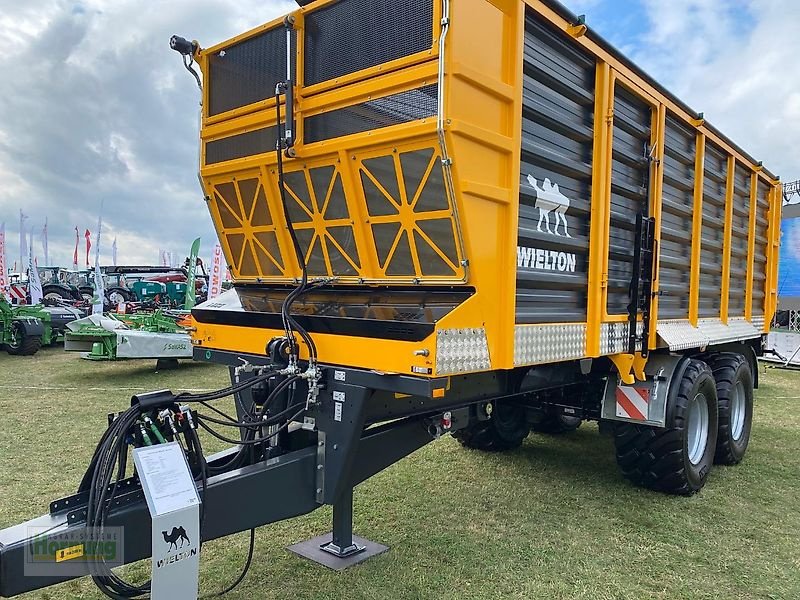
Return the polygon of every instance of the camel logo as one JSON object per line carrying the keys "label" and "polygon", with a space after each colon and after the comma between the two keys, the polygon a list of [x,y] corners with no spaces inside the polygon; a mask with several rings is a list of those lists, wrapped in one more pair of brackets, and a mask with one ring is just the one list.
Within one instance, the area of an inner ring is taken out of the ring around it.
{"label": "camel logo", "polygon": [[165,542],[169,544],[169,551],[172,551],[173,547],[177,551],[179,547],[177,543],[179,540],[181,549],[185,544],[190,545],[190,541],[183,526],[179,527],[173,527],[172,531],[168,535],[167,531],[161,531]]}
{"label": "camel logo", "polygon": [[[527,177],[529,184],[536,190],[537,196],[535,204],[535,208],[539,208],[539,220],[537,226],[537,231],[542,232],[542,223],[544,220],[546,232],[551,235],[562,236],[559,232],[559,226],[563,223],[563,237],[572,238],[567,229],[566,212],[570,205],[570,199],[563,195],[559,190],[558,184],[552,184],[549,178],[544,178],[543,187],[540,188],[536,179],[530,173]],[[555,218],[555,224],[552,231],[550,225],[550,214],[553,213]]]}

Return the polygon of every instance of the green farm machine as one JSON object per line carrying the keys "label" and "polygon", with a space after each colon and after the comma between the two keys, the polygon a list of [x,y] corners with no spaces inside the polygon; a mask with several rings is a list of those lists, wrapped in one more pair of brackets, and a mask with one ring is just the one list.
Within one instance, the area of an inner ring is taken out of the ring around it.
{"label": "green farm machine", "polygon": [[33,355],[43,346],[50,346],[62,339],[69,323],[83,316],[82,312],[75,308],[64,306],[45,306],[39,305],[29,306],[25,305],[13,306],[0,294],[0,344],[4,346],[8,353],[14,355]]}

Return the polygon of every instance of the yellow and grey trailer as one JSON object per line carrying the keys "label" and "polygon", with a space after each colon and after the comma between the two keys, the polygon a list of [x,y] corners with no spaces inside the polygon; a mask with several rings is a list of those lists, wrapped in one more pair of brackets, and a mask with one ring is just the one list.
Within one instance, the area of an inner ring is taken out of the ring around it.
{"label": "yellow and grey trailer", "polygon": [[[365,549],[350,534],[353,486],[442,434],[451,433],[467,446],[488,450],[517,448],[530,433],[565,433],[592,419],[614,435],[617,458],[624,475],[637,484],[672,493],[693,494],[703,487],[713,463],[741,462],[748,444],[759,353],[775,307],[781,184],[771,172],[601,39],[578,17],[553,0],[316,0],[281,18],[208,48],[175,36],[171,42],[191,71],[198,64],[203,80],[199,175],[207,204],[235,283],[232,290],[193,309],[195,359],[230,365],[242,440],[234,462],[213,463],[220,471],[209,478],[205,540],[334,505],[334,533],[323,549],[336,560],[351,560]],[[25,546],[17,530],[0,531],[0,593],[8,595],[48,584],[48,580],[8,576]],[[135,499],[107,517],[109,523],[142,519],[143,505]],[[126,561],[148,556],[150,540],[125,538]],[[173,400],[164,394],[133,403],[143,412]],[[69,503],[60,502],[39,525],[49,525]],[[68,527],[88,527],[77,512]]]}

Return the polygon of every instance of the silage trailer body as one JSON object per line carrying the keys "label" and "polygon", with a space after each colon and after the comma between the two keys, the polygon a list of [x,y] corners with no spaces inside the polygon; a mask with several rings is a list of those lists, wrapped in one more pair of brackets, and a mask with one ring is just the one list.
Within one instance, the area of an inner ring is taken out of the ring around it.
{"label": "silage trailer body", "polygon": [[[735,464],[743,458],[749,437],[757,359],[775,307],[781,187],[774,175],[603,41],[577,17],[553,0],[316,0],[291,14],[207,49],[178,38],[172,46],[200,66],[203,76],[200,176],[207,203],[235,282],[233,289],[193,309],[195,359],[229,365],[234,383],[259,382],[238,392],[237,418],[247,423],[249,407],[280,416],[301,408],[232,469],[209,478],[203,539],[211,539],[334,505],[334,529],[323,550],[338,560],[351,560],[365,549],[351,535],[353,486],[443,434],[451,431],[466,447],[502,451],[519,446],[531,430],[553,434],[576,428],[583,419],[597,420],[614,434],[618,463],[629,480],[669,493],[691,494],[702,488],[713,463]],[[27,525],[79,533],[85,529],[87,495],[83,491],[51,504],[51,514],[0,533],[0,594],[12,595],[75,576],[23,577]],[[129,480],[106,524],[135,526],[140,535],[124,537],[126,563],[150,555],[149,518],[136,480]],[[316,345],[316,362],[303,336],[294,336],[303,327]],[[285,334],[287,309],[297,326]],[[261,368],[275,378],[263,385]],[[295,377],[290,392],[279,382]],[[301,283],[304,265],[312,285]]]}
{"label": "silage trailer body", "polygon": [[[442,37],[442,5],[434,0],[392,3],[385,14],[372,14],[369,0],[312,3],[297,15],[295,97],[296,158],[286,160],[288,203],[312,276],[337,278],[331,287],[301,303],[326,362],[400,373],[442,376],[628,353],[629,290],[634,273],[636,215],[652,218],[654,256],[650,292],[637,308],[638,348],[679,350],[756,337],[765,332],[774,309],[780,186],[768,171],[552,2],[452,1],[446,35]],[[279,20],[202,52],[200,59],[205,74],[201,173],[209,207],[238,287],[220,303],[197,310],[200,346],[259,355],[280,327],[270,326],[270,307],[299,274],[280,205],[275,164],[274,84],[284,77],[283,26]],[[358,32],[367,25],[375,30],[366,42]],[[388,36],[402,22],[404,31]]]}

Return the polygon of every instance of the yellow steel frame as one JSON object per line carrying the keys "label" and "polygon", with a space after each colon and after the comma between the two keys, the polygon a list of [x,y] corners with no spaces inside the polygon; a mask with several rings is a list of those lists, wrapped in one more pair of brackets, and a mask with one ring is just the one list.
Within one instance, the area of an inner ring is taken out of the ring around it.
{"label": "yellow steel frame", "polygon": [[[751,186],[763,181],[771,186],[765,316],[769,322],[774,305],[780,201],[777,182],[713,129],[588,35],[586,27],[568,22],[541,0],[450,0],[450,27],[444,53],[444,139],[451,157],[453,215],[460,243],[458,273],[452,278],[428,279],[434,283],[467,283],[476,293],[436,324],[437,329],[482,328],[486,333],[492,369],[508,369],[514,367],[515,291],[523,80],[522,76],[526,10],[532,10],[597,58],[586,336],[586,357],[599,356],[602,323],[623,322],[628,316],[607,314],[607,293],[614,85],[623,85],[652,106],[652,140],[658,161],[652,166],[650,208],[660,243],[665,120],[668,112],[697,131],[688,322],[697,325],[700,270],[704,152],[706,139],[728,152],[729,165],[737,161],[752,170]],[[364,261],[354,282],[395,283],[377,258],[370,228],[376,221],[358,199],[363,161],[372,156],[392,156],[402,176],[397,154],[405,149],[439,148],[436,117],[311,144],[303,144],[303,118],[436,83],[439,73],[439,36],[442,32],[440,0],[435,2],[433,44],[425,51],[326,82],[296,88],[297,158],[286,160],[286,172],[306,171],[320,165],[332,165],[340,174],[357,248]],[[206,143],[276,124],[275,101],[271,98],[219,115],[202,115],[201,177],[210,199],[208,206],[230,264],[236,261],[225,235],[242,233],[255,253],[256,233],[275,233],[284,271],[277,278],[258,266],[257,280],[286,282],[300,275],[286,227],[254,226],[246,221],[232,228],[223,227],[215,185],[255,173],[267,190],[278,190],[274,152],[211,165],[206,164]],[[436,363],[435,335],[419,344],[349,337],[346,346],[336,336],[314,334],[323,361],[405,373],[415,368],[432,368]],[[281,332],[199,324],[195,339],[198,345],[243,352],[262,353],[266,341]],[[207,74],[209,55],[283,24],[276,20],[198,53],[196,59]],[[303,28],[306,15],[337,0],[320,0],[294,12],[298,31],[297,62],[298,81],[303,81]],[[725,236],[725,284],[721,294],[727,304],[730,257],[732,171],[729,167]],[[756,203],[751,202],[746,315],[751,316]],[[650,330],[646,332],[649,349],[657,348],[658,295],[652,301]],[[315,237],[326,240],[325,223],[314,210],[311,222],[298,228],[313,229]],[[644,366],[618,354],[614,359],[628,375]],[[273,215],[283,215],[278,197],[268,192],[266,201]],[[406,213],[396,218],[406,231],[415,229],[414,217]],[[660,288],[658,256],[654,266],[654,293]],[[421,279],[419,259],[414,260],[415,278],[404,283]],[[330,271],[330,257],[325,253],[326,268]],[[208,85],[203,104],[208,107]]]}
{"label": "yellow steel frame", "polygon": [[591,233],[590,240],[587,308],[587,355],[593,357],[600,356],[601,323],[605,314],[608,278],[607,262],[610,210],[610,180],[611,166],[610,162],[613,124],[613,106],[612,102],[613,80],[610,68],[607,63],[598,63],[596,73],[594,127],[592,190],[590,222]]}

